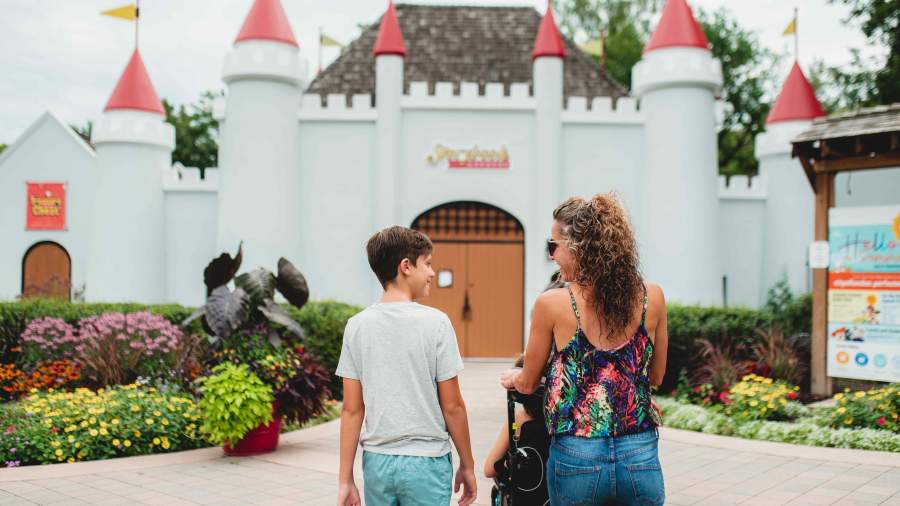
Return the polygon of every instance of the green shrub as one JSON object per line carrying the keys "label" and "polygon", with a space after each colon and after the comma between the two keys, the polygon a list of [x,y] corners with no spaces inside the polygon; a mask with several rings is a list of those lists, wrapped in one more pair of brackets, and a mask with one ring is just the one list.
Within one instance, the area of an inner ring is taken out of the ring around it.
{"label": "green shrub", "polygon": [[831,410],[830,425],[835,428],[866,428],[896,432],[900,432],[900,414],[900,384],[892,384],[881,388],[864,391],[851,392],[848,390],[834,395],[836,406]]}
{"label": "green shrub", "polygon": [[225,362],[213,368],[212,376],[198,378],[197,382],[200,386],[202,397],[199,404],[203,419],[200,430],[212,444],[233,444],[255,428],[272,421],[272,405],[274,398],[271,387],[263,383],[256,375],[251,372],[246,364],[236,365],[229,362]]}
{"label": "green shrub", "polygon": [[198,431],[199,413],[196,406],[189,396],[176,393],[167,393],[136,385],[129,385],[94,391],[82,388],[71,392],[47,391],[37,393],[0,409],[0,467],[103,459],[175,451],[206,446]]}
{"label": "green shrub", "polygon": [[319,362],[332,376],[330,387],[333,398],[339,400],[343,398],[342,379],[334,375],[340,355],[344,328],[348,319],[363,309],[361,307],[335,301],[309,301],[300,311],[292,307],[286,307],[293,318],[299,322],[306,332],[306,338],[311,352],[318,358]]}

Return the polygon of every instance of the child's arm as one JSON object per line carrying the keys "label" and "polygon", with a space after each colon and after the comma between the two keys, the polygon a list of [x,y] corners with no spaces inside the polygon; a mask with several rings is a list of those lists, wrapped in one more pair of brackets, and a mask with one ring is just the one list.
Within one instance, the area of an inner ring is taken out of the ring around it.
{"label": "child's arm", "polygon": [[483,472],[486,478],[494,478],[496,475],[496,471],[494,465],[507,451],[509,447],[508,434],[508,429],[506,424],[504,423],[494,444],[485,459]]}
{"label": "child's arm", "polygon": [[344,378],[343,383],[344,396],[341,416],[340,435],[339,482],[339,489],[338,506],[358,506],[362,505],[354,479],[353,469],[361,428],[365,413],[362,391],[362,386],[359,380]]}
{"label": "child's arm", "polygon": [[440,406],[450,435],[459,455],[460,463],[454,482],[454,491],[458,492],[461,484],[465,490],[459,500],[459,506],[468,506],[476,499],[476,483],[474,471],[474,460],[472,454],[466,407],[459,388],[458,377],[454,377],[445,381],[437,382]]}

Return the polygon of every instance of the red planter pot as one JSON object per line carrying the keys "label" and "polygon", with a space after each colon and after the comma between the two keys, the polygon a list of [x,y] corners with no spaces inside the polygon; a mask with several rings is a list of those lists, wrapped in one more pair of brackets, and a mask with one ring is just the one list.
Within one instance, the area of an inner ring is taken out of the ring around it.
{"label": "red planter pot", "polygon": [[271,452],[277,448],[282,424],[282,417],[278,413],[278,409],[277,400],[272,405],[273,415],[273,420],[267,424],[262,425],[252,430],[248,433],[232,447],[227,443],[223,445],[225,454],[229,456],[248,456]]}

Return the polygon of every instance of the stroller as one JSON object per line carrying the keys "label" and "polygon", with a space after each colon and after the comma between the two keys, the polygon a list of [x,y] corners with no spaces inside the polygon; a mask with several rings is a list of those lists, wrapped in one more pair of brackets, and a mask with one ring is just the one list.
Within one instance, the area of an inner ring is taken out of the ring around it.
{"label": "stroller", "polygon": [[[542,385],[535,393],[527,395],[514,391],[507,391],[507,405],[509,448],[503,459],[495,464],[496,475],[494,479],[495,483],[491,493],[491,506],[543,506],[549,503],[547,492],[546,473],[545,466],[549,451],[549,440],[543,420],[533,420],[525,425],[519,436],[516,436],[515,407],[516,403],[542,406],[544,389]],[[525,426],[529,429],[526,435]]]}

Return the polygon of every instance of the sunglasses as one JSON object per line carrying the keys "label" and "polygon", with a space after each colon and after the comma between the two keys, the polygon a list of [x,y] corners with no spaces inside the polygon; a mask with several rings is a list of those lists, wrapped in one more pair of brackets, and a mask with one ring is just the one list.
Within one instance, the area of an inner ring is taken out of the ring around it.
{"label": "sunglasses", "polygon": [[557,249],[559,245],[559,243],[558,242],[553,240],[554,239],[548,239],[547,242],[547,249],[548,255],[552,257]]}

